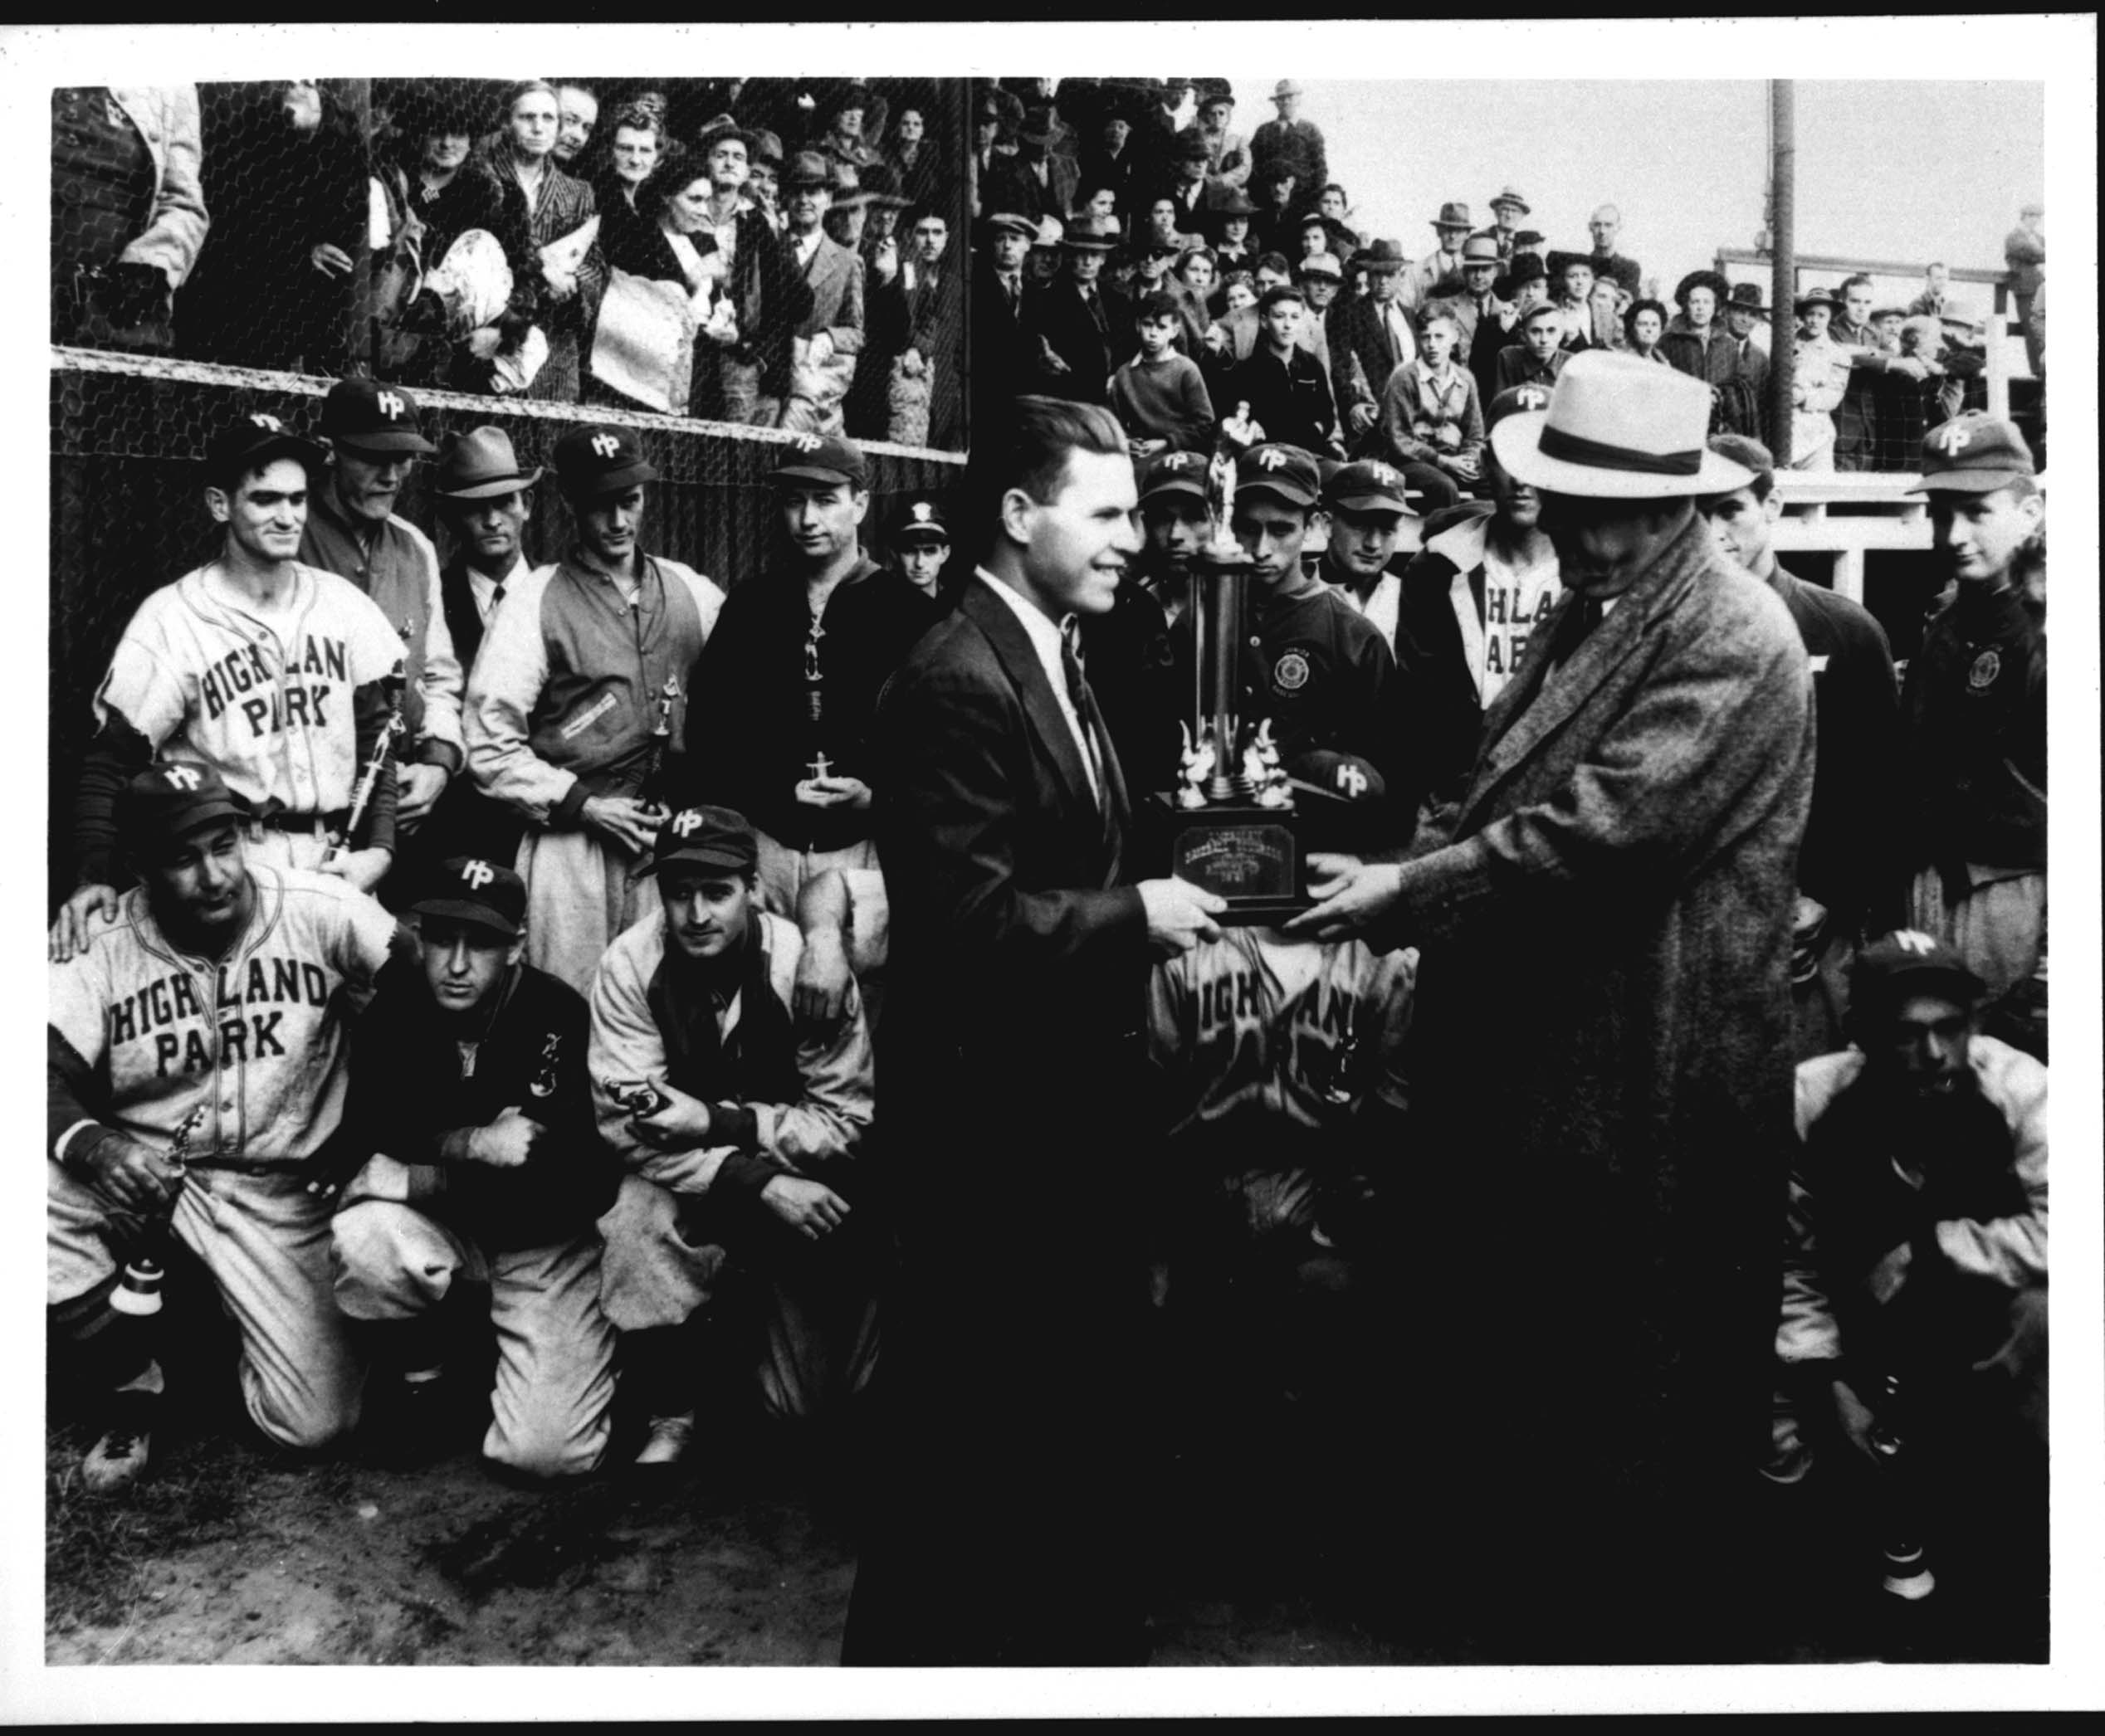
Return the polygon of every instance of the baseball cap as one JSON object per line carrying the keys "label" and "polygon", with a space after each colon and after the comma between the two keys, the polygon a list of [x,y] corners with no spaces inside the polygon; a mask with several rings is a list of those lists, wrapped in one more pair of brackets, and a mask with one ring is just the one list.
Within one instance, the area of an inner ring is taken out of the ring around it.
{"label": "baseball cap", "polygon": [[1919,930],[1898,929],[1861,949],[1849,972],[1850,1008],[1856,1014],[1894,1002],[1907,993],[1945,992],[1964,1005],[1971,1006],[1985,992],[1982,981],[1950,946]]}
{"label": "baseball cap", "polygon": [[931,498],[916,498],[910,502],[894,534],[894,543],[935,541],[947,544],[952,540],[940,504]]}
{"label": "baseball cap", "polygon": [[558,441],[550,456],[562,493],[573,499],[592,499],[622,491],[660,475],[643,457],[636,436],[631,431],[601,425],[591,425],[571,430]]}
{"label": "baseball cap", "polygon": [[799,433],[790,436],[782,458],[769,477],[773,485],[806,480],[835,485],[844,482],[857,490],[867,488],[867,471],[859,446],[843,436]]}
{"label": "baseball cap", "polygon": [[1376,768],[1363,757],[1327,749],[1305,752],[1286,763],[1298,818],[1299,839],[1303,851],[1341,851],[1350,853],[1377,847],[1387,841],[1381,835],[1394,817],[1389,815],[1385,779]]}
{"label": "baseball cap", "polygon": [[481,858],[464,856],[448,859],[433,871],[422,897],[409,906],[408,914],[444,917],[481,928],[510,939],[520,934],[525,914],[526,897],[524,880],[513,870]]}
{"label": "baseball cap", "polygon": [[2020,432],[2010,422],[1982,412],[1971,412],[1945,422],[1929,432],[1922,446],[1922,483],[1909,493],[1987,494],[2037,474],[2032,454]]}
{"label": "baseball cap", "polygon": [[1377,460],[1362,460],[1341,466],[1327,479],[1321,493],[1325,505],[1357,510],[1386,510],[1419,515],[1410,502],[1424,498],[1419,491],[1409,489],[1404,475],[1385,462]]}
{"label": "baseball cap", "polygon": [[437,450],[421,432],[420,409],[413,396],[403,388],[360,378],[340,379],[325,396],[318,430],[335,446],[361,452],[429,454]]}
{"label": "baseball cap", "polygon": [[157,765],[135,773],[120,791],[115,814],[120,836],[134,852],[149,852],[174,841],[203,827],[227,819],[246,821],[252,812],[247,801],[228,788],[217,769],[203,763],[183,763]]}
{"label": "baseball cap", "polygon": [[1523,383],[1506,389],[1496,394],[1484,412],[1486,434],[1506,417],[1517,412],[1545,411],[1548,407],[1551,395],[1550,388],[1533,383]]}
{"label": "baseball cap", "polygon": [[1139,497],[1142,504],[1153,498],[1173,493],[1188,494],[1202,500],[1206,500],[1208,464],[1199,455],[1187,451],[1173,451],[1160,454],[1149,462],[1143,477]]}
{"label": "baseball cap", "polygon": [[214,435],[206,451],[207,475],[215,484],[231,484],[279,457],[291,457],[312,471],[322,458],[321,450],[312,442],[287,431],[279,417],[262,412],[252,412],[237,418]]}
{"label": "baseball cap", "polygon": [[758,860],[757,838],[751,823],[737,811],[713,805],[685,807],[672,814],[660,827],[654,843],[654,871],[661,875],[679,865],[743,872],[755,869]]}
{"label": "baseball cap", "polygon": [[1251,448],[1238,464],[1236,499],[1255,493],[1270,493],[1302,508],[1315,506],[1321,495],[1321,480],[1316,461],[1311,455],[1294,445],[1267,441]]}

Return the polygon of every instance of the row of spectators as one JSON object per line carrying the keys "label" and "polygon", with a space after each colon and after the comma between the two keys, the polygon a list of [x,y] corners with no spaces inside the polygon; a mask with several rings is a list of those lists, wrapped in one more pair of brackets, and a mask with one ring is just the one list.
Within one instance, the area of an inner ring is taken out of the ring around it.
{"label": "row of spectators", "polygon": [[942,141],[959,88],[935,80],[832,80],[384,81],[367,87],[305,80],[240,85],[58,89],[53,95],[53,341],[319,373],[365,364],[382,378],[476,393],[505,393],[949,446],[962,444],[963,293],[947,251],[964,212],[964,190]]}

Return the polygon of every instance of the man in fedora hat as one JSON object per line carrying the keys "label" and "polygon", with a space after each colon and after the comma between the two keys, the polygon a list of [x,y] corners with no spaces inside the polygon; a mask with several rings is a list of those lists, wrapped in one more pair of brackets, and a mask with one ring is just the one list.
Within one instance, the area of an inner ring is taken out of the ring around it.
{"label": "man in fedora hat", "polygon": [[[1025,266],[1036,227],[1019,212],[994,212],[984,221],[984,243],[978,248],[970,291],[969,362],[969,383],[975,437],[995,437],[1005,409],[1037,374],[1038,352],[1034,308],[1038,295],[1047,293],[1028,283]],[[1076,228],[1071,224],[1064,241],[1072,238]]]}
{"label": "man in fedora hat", "polygon": [[1261,182],[1270,170],[1283,167],[1293,173],[1297,187],[1310,196],[1331,181],[1324,136],[1315,123],[1299,118],[1304,88],[1297,79],[1286,78],[1277,80],[1272,97],[1277,117],[1260,125],[1250,142],[1254,175]]}
{"label": "man in fedora hat", "polygon": [[789,223],[783,241],[811,295],[810,308],[794,330],[789,390],[779,425],[785,429],[823,435],[840,433],[843,424],[842,404],[864,338],[864,287],[862,267],[855,255],[825,234],[823,225],[837,184],[837,176],[826,158],[807,150],[794,157],[785,179],[785,207]]}
{"label": "man in fedora hat", "polygon": [[812,292],[767,204],[749,187],[769,148],[765,139],[722,115],[705,124],[698,144],[711,184],[706,230],[716,242],[716,257],[722,260],[721,294],[734,318],[723,336],[713,324],[696,335],[711,347],[696,373],[698,390],[690,408],[693,414],[763,427],[775,426],[789,387],[794,334],[810,310]]}
{"label": "man in fedora hat", "polygon": [[1112,371],[1136,348],[1136,328],[1131,302],[1120,292],[1101,283],[1104,265],[1114,245],[1114,236],[1090,225],[1068,230],[1062,242],[1067,255],[1065,274],[1038,293],[1026,315],[1026,324],[1035,341],[1044,393],[1081,402],[1106,404]]}
{"label": "man in fedora hat", "polygon": [[1328,315],[1328,337],[1332,358],[1350,375],[1355,368],[1370,388],[1370,395],[1345,410],[1349,432],[1355,437],[1371,426],[1378,412],[1378,400],[1397,368],[1416,358],[1418,344],[1410,315],[1398,295],[1401,276],[1408,264],[1396,241],[1383,237],[1354,257],[1353,266],[1369,273],[1369,295],[1338,302]]}
{"label": "man in fedora hat", "polygon": [[1202,227],[1215,251],[1217,268],[1222,275],[1236,269],[1249,270],[1253,266],[1257,251],[1250,243],[1251,226],[1258,212],[1241,186],[1224,185],[1209,208],[1202,213]]}
{"label": "man in fedora hat", "polygon": [[1407,308],[1415,312],[1429,299],[1436,285],[1450,276],[1459,276],[1463,247],[1473,227],[1468,206],[1465,202],[1447,201],[1432,222],[1439,241],[1436,249],[1414,265],[1405,274],[1399,288],[1399,296]]}
{"label": "man in fedora hat", "polygon": [[[1468,1516],[1443,1538],[1419,1539],[1466,1631],[1496,1626],[1511,1659],[1666,1661],[1729,1656],[1743,1636],[1729,1596],[1691,1597],[1741,1543],[1740,1494],[1769,1429],[1779,1204],[1793,1131],[1788,957],[1795,866],[1811,787],[1814,733],[1805,649],[1780,599],[1718,555],[1695,500],[1742,485],[1748,472],[1706,448],[1711,393],[1699,381],[1632,358],[1590,350],[1571,358],[1543,410],[1505,416],[1492,436],[1499,464],[1537,492],[1566,592],[1487,716],[1471,784],[1438,843],[1401,863],[1312,856],[1314,908],[1289,926],[1297,933],[1421,948],[1414,1123],[1500,1178],[1500,1275],[1426,1348],[1428,1388],[1450,1399],[1443,1465],[1421,1466]],[[1549,1533],[1587,1566],[1587,1593],[1513,1565]],[[1414,1276],[1426,1300],[1454,1295],[1477,1253],[1433,1250]],[[1420,1207],[1461,1212],[1481,1181],[1458,1168],[1429,1175]]]}
{"label": "man in fedora hat", "polygon": [[1493,227],[1483,232],[1490,237],[1496,249],[1496,257],[1502,262],[1510,258],[1514,251],[1519,220],[1531,214],[1531,208],[1521,193],[1508,183],[1488,203],[1493,219]]}
{"label": "man in fedora hat", "polygon": [[1201,78],[1197,84],[1198,111],[1193,129],[1207,146],[1208,174],[1223,188],[1242,188],[1248,181],[1253,164],[1247,139],[1229,129],[1235,105],[1232,87],[1227,80]]}
{"label": "man in fedora hat", "polygon": [[655,890],[637,871],[680,774],[693,667],[724,604],[722,589],[685,564],[642,551],[647,483],[658,476],[631,430],[584,424],[559,439],[551,456],[557,483],[569,507],[577,540],[562,560],[533,569],[491,616],[471,683],[467,707],[470,770],[483,792],[511,807],[527,823],[516,864],[528,891],[527,962],[585,993],[608,941],[654,905]]}
{"label": "man in fedora hat", "polygon": [[1477,382],[1480,400],[1487,407],[1495,392],[1498,352],[1510,341],[1521,310],[1509,299],[1503,299],[1498,287],[1502,262],[1495,232],[1474,235],[1465,240],[1461,257],[1462,291],[1446,297],[1455,315],[1462,339],[1458,351]]}
{"label": "man in fedora hat", "polygon": [[1848,393],[1850,378],[1849,353],[1829,335],[1829,324],[1841,306],[1832,290],[1819,287],[1796,299],[1793,311],[1801,323],[1794,350],[1791,469],[1818,472],[1834,471],[1836,427],[1833,413]]}
{"label": "man in fedora hat", "polygon": [[1063,217],[1073,207],[1079,177],[1078,165],[1072,158],[1054,154],[1052,149],[1056,135],[1054,115],[1050,108],[1038,105],[1028,110],[1017,132],[1017,153],[1012,157],[997,160],[980,184],[984,208],[989,211],[1015,212],[1037,220],[1050,215]]}
{"label": "man in fedora hat", "polygon": [[1756,339],[1756,326],[1770,317],[1759,285],[1749,282],[1733,285],[1725,305],[1724,319],[1726,332],[1733,344],[1739,377],[1747,382],[1760,417],[1766,420],[1766,390],[1770,360],[1767,349]]}
{"label": "man in fedora hat", "polygon": [[1168,197],[1173,206],[1176,228],[1181,232],[1199,235],[1206,228],[1205,216],[1223,189],[1217,187],[1209,176],[1210,153],[1205,139],[1194,129],[1186,129],[1165,147],[1165,171],[1150,190],[1153,198]]}

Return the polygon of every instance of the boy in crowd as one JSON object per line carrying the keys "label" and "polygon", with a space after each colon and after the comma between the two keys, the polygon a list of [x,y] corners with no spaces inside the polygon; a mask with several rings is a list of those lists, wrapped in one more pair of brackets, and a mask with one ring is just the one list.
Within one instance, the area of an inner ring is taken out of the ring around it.
{"label": "boy in crowd", "polygon": [[1209,447],[1215,415],[1198,363],[1173,347],[1183,322],[1181,305],[1176,295],[1159,290],[1141,302],[1138,310],[1139,354],[1119,367],[1111,381],[1111,405],[1128,436],[1131,451],[1136,460],[1147,461],[1170,450],[1204,451]]}

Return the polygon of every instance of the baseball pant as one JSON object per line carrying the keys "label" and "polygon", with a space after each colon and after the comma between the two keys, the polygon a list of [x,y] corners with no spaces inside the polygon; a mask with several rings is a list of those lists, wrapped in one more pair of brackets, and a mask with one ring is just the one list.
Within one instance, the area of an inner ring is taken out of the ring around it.
{"label": "baseball pant", "polygon": [[795,922],[798,899],[805,884],[828,870],[877,870],[879,864],[873,841],[867,840],[832,851],[816,851],[786,846],[756,827],[759,887],[764,909]]}
{"label": "baseball pant", "polygon": [[[825,1408],[831,1398],[862,1391],[873,1372],[877,1349],[875,1290],[852,1251],[842,1247],[839,1259],[822,1259],[817,1248],[784,1251],[755,1235],[750,1251],[764,1339],[757,1373],[764,1404],[774,1417],[810,1417]],[[607,1249],[602,1278],[602,1299],[608,1317],[623,1332],[676,1326],[711,1302],[726,1281],[727,1250],[695,1228],[681,1197],[639,1177],[628,1176],[599,1226]]]}
{"label": "baseball pant", "polygon": [[1912,919],[1916,927],[1947,942],[1986,986],[1986,1002],[1996,1001],[2035,973],[2040,962],[2046,915],[2046,875],[2040,871],[2020,872],[1968,865],[1971,889],[1958,900],[1948,900],[1941,875],[1934,867],[1919,871],[1912,889]]}
{"label": "baseball pant", "polygon": [[526,961],[588,997],[601,957],[615,937],[659,908],[656,880],[650,874],[634,875],[636,859],[628,851],[587,831],[529,831],[520,843],[516,866],[527,888]]}
{"label": "baseball pant", "polygon": [[588,1473],[598,1467],[609,1439],[615,1334],[600,1305],[600,1247],[595,1235],[543,1247],[488,1251],[412,1206],[368,1199],[339,1211],[332,1226],[335,1299],[344,1314],[354,1319],[387,1322],[412,1319],[441,1304],[458,1282],[486,1285],[499,1351],[490,1425],[481,1451],[491,1461],[529,1475],[549,1478]]}
{"label": "baseball pant", "polygon": [[[357,1423],[363,1376],[348,1328],[330,1294],[330,1205],[306,1191],[303,1178],[193,1167],[177,1200],[171,1225],[175,1236],[207,1268],[241,1337],[240,1383],[249,1416],[266,1437],[286,1446],[312,1450],[347,1432]],[[57,1307],[113,1283],[144,1227],[140,1219],[116,1209],[56,1163],[47,1163],[47,1306]]]}

